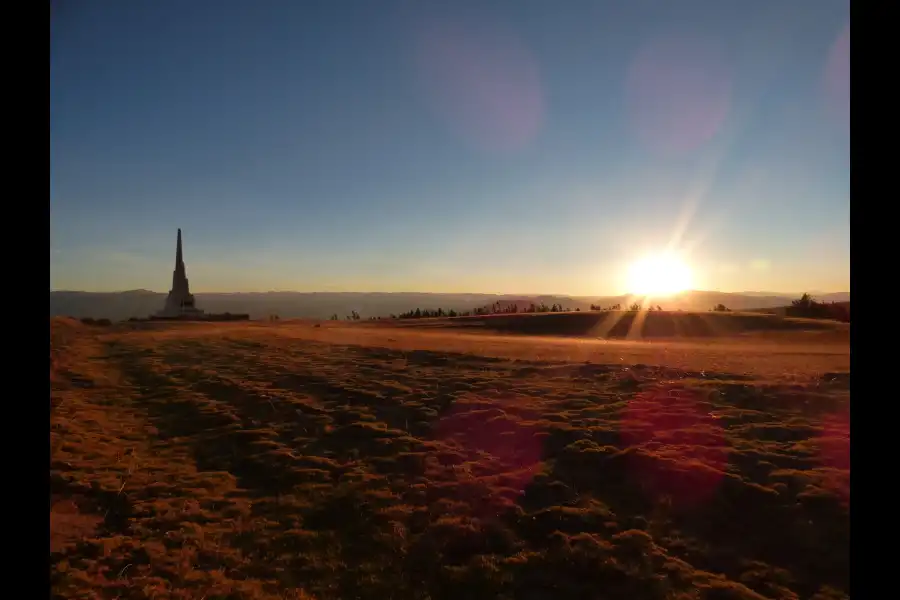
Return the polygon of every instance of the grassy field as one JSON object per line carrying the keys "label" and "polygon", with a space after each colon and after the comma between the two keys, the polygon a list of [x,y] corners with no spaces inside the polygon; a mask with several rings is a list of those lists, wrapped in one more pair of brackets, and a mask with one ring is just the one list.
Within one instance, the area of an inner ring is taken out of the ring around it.
{"label": "grassy field", "polygon": [[724,339],[708,336],[640,341],[547,337],[545,328],[529,336],[504,334],[500,328],[472,332],[453,326],[425,327],[296,322],[89,327],[58,318],[51,321],[51,583],[56,598],[312,598],[323,599],[554,598],[662,599],[849,598],[849,344],[835,330],[739,331]]}

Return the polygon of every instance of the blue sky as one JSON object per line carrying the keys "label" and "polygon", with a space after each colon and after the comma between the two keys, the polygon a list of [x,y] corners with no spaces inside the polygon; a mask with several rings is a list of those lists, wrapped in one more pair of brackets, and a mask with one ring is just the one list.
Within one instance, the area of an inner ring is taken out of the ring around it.
{"label": "blue sky", "polygon": [[183,228],[188,275],[194,292],[287,290],[609,294],[623,292],[623,272],[635,259],[670,249],[686,257],[698,288],[726,290],[849,290],[849,3],[845,1],[582,1],[515,0],[475,2],[230,0],[154,1],[75,0],[56,3],[51,21],[51,288],[103,291],[143,288],[166,292],[171,282],[176,228]]}

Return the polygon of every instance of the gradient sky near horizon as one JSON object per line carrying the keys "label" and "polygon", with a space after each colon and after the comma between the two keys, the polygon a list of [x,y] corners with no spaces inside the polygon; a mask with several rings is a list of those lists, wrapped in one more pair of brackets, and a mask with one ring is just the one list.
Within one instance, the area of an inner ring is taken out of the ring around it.
{"label": "gradient sky near horizon", "polygon": [[698,290],[849,291],[849,0],[657,1],[516,0],[492,1],[159,0],[155,1],[70,0],[54,3],[51,21],[50,123],[51,289],[106,291],[142,288],[165,292],[170,287],[177,227],[182,228],[192,291],[417,291],[604,295],[624,292],[624,268],[646,254],[672,249],[688,258]]}

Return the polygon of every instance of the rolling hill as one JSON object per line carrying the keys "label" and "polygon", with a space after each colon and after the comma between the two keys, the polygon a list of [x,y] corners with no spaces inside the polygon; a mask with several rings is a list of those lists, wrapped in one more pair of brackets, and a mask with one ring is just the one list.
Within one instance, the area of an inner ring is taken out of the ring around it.
{"label": "rolling hill", "polygon": [[[768,314],[745,312],[648,312],[640,314],[626,311],[602,311],[534,314],[503,314],[450,318],[405,319],[373,322],[375,326],[399,327],[419,329],[469,331],[508,335],[553,336],[611,339],[623,339],[635,335],[643,339],[658,338],[670,339],[717,338],[782,335],[786,339],[805,341],[813,339],[820,341],[849,340],[849,325],[830,320],[791,318],[783,318]],[[813,338],[804,334],[816,334]]]}

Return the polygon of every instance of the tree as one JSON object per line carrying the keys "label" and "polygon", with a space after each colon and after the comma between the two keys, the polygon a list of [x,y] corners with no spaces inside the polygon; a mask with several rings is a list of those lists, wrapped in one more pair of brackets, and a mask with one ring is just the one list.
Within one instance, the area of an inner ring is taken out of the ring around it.
{"label": "tree", "polygon": [[807,293],[803,293],[800,299],[792,301],[792,306],[799,309],[806,310],[812,308],[816,304],[811,295]]}
{"label": "tree", "polygon": [[641,310],[641,306],[640,304],[635,302],[630,306],[629,310],[633,312],[637,312]]}

